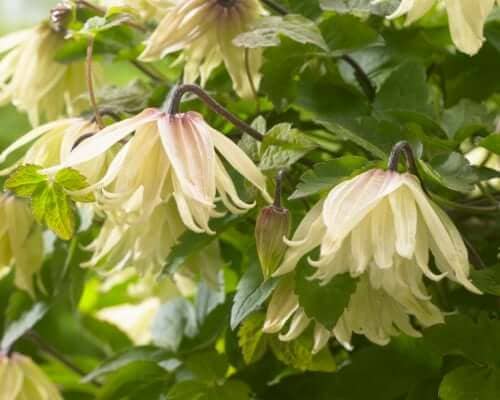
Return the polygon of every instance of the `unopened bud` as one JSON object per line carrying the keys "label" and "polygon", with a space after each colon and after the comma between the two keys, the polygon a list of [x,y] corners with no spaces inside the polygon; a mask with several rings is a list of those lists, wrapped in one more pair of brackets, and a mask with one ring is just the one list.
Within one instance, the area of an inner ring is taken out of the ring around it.
{"label": "unopened bud", "polygon": [[261,209],[257,220],[255,232],[256,239],[257,251],[262,271],[265,279],[269,278],[278,267],[281,262],[286,251],[287,247],[283,239],[289,234],[291,226],[289,211],[285,208],[274,205]]}

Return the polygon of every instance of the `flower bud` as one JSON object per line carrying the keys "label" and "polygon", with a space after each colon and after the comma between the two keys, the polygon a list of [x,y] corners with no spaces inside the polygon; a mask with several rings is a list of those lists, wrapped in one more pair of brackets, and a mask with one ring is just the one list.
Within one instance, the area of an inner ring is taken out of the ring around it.
{"label": "flower bud", "polygon": [[291,226],[291,222],[288,210],[284,208],[273,205],[262,209],[257,219],[255,233],[256,239],[257,251],[263,274],[265,279],[269,278],[279,265],[286,251],[287,247],[283,238],[289,234]]}

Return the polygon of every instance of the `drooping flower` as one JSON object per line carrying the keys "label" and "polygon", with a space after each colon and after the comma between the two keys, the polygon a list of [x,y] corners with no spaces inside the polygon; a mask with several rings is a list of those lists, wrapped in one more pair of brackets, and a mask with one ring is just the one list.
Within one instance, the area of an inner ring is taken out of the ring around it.
{"label": "drooping flower", "polygon": [[[414,317],[420,325],[426,327],[444,322],[443,313],[427,298],[416,298],[412,292],[403,284],[393,280],[393,286],[390,291],[382,287],[374,287],[366,273],[360,279],[347,307],[334,328],[331,332],[319,322],[315,322],[314,331],[313,352],[317,353],[325,346],[330,338],[334,336],[346,349],[351,349],[351,338],[354,333],[366,336],[371,341],[380,345],[387,345],[391,338],[402,333],[416,338],[422,335],[413,325],[409,317]],[[296,339],[306,330],[312,321],[300,305],[297,296],[294,292],[294,277],[285,277],[273,294],[269,305],[263,331],[269,333],[277,333],[283,330],[289,320],[288,331],[279,335],[281,341],[290,341]],[[426,288],[422,288],[423,294]]]}
{"label": "drooping flower", "polygon": [[[320,202],[306,215],[289,244],[290,248],[275,275],[281,275],[292,271],[300,259],[315,248],[320,247],[319,259],[309,261],[316,270],[312,278],[326,284],[336,275],[348,272],[355,278],[367,272],[373,287],[377,287],[381,281],[390,286],[397,280],[418,296],[420,291],[416,283],[416,272],[410,269],[418,269],[428,278],[435,281],[447,277],[475,293],[482,293],[470,282],[468,254],[463,239],[453,223],[443,210],[427,197],[416,177],[410,174],[373,169],[340,184],[331,191],[325,200]],[[441,274],[436,274],[429,266],[429,252],[434,256],[435,263]],[[402,268],[402,274],[398,273],[397,268]]]}
{"label": "drooping flower", "polygon": [[[451,35],[454,43],[460,51],[472,55],[477,53],[485,40],[483,30],[485,22],[495,3],[495,0],[444,0],[448,16]],[[407,14],[406,24],[411,24],[426,14],[435,4],[437,0],[402,0],[396,11],[387,18],[393,19]]]}
{"label": "drooping flower", "polygon": [[14,266],[15,270],[15,285],[19,288],[24,290],[34,296],[34,278],[42,266],[43,258],[43,243],[42,232],[40,226],[36,224],[29,207],[26,202],[8,194],[0,193],[0,268],[5,267]]}
{"label": "drooping flower", "polygon": [[63,400],[57,388],[49,379],[41,369],[29,358],[23,355],[16,353],[9,356],[0,353],[0,398],[8,400],[22,400],[26,399],[33,400]]}
{"label": "drooping flower", "polygon": [[[176,5],[169,10],[155,31],[146,43],[146,48],[139,58],[144,61],[152,61],[183,49],[186,63],[184,71],[184,82],[189,83],[195,82],[200,76],[202,87],[207,81],[213,70],[223,62],[232,78],[235,91],[242,97],[248,97],[252,95],[251,84],[247,75],[245,63],[245,49],[237,47],[231,41],[239,34],[246,31],[264,12],[258,0],[185,0],[176,2]],[[250,75],[254,85],[258,87],[260,80],[259,70],[262,62],[262,52],[258,49],[249,50],[249,65]]]}
{"label": "drooping flower", "polygon": [[192,112],[170,115],[155,109],[149,109],[136,116],[112,125],[78,145],[65,162],[54,168],[48,169],[46,173],[52,173],[60,168],[76,166],[101,156],[116,144],[128,138],[128,142],[117,153],[103,178],[85,191],[103,189],[100,201],[103,208],[111,218],[129,223],[135,223],[148,219],[157,207],[171,199],[175,201],[181,220],[186,227],[196,232],[214,233],[209,227],[210,218],[220,216],[220,212],[215,210],[217,196],[231,213],[243,212],[254,206],[242,201],[238,195],[235,186],[222,161],[221,156],[238,172],[261,191],[267,201],[272,201],[266,191],[266,178],[245,153],[226,136],[210,127],[198,113]]}
{"label": "drooping flower", "polygon": [[85,78],[85,64],[81,61],[65,64],[57,62],[54,58],[58,49],[64,44],[63,34],[53,31],[47,23],[43,23],[32,29],[16,32],[0,38],[0,55],[4,53],[4,57],[0,60],[0,105],[11,102],[20,110],[26,112],[32,125],[37,126],[42,118],[53,120],[64,114],[71,114],[81,110],[86,103],[79,96],[86,92]]}
{"label": "drooping flower", "polygon": [[[52,122],[39,126],[21,137],[5,149],[0,155],[0,165],[6,162],[12,154],[26,146],[32,144],[21,157],[10,165],[0,171],[0,176],[7,175],[11,173],[17,167],[24,164],[31,164],[46,168],[59,164],[65,161],[75,146],[97,132],[99,128],[94,122],[90,122],[82,118],[69,118]],[[104,155],[90,162],[80,165],[79,170],[87,179],[91,183],[95,182],[100,179],[107,165],[107,157]]]}

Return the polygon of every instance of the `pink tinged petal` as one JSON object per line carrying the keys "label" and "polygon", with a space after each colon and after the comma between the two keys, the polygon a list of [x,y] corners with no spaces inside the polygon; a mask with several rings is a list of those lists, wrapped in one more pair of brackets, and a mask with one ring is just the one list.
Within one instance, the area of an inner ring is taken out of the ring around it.
{"label": "pink tinged petal", "polygon": [[77,146],[60,166],[49,168],[44,171],[49,174],[56,172],[60,169],[75,166],[83,163],[101,155],[125,138],[137,129],[142,126],[158,119],[160,115],[160,111],[153,109],[147,109],[138,115],[123,121],[116,123],[105,128],[93,136],[87,139]]}
{"label": "pink tinged petal", "polygon": [[170,116],[166,116],[158,121],[158,125],[162,143],[178,182],[180,190],[187,196],[208,206],[213,206],[215,195],[215,155],[214,146],[210,133],[192,122],[199,118],[193,113]]}
{"label": "pink tinged petal", "polygon": [[266,333],[277,333],[282,329],[288,320],[295,312],[299,306],[297,297],[294,292],[294,276],[288,276],[281,281],[275,290],[272,296],[267,310],[266,319],[262,330]]}
{"label": "pink tinged petal", "polygon": [[374,250],[374,261],[378,267],[384,269],[391,268],[393,265],[393,258],[395,251],[395,234],[394,225],[390,205],[388,200],[384,199],[378,205],[371,213],[372,243]]}
{"label": "pink tinged petal", "polygon": [[302,309],[299,309],[295,314],[290,324],[288,331],[284,334],[280,334],[278,338],[282,341],[291,341],[299,337],[306,329],[310,325],[310,320]]}
{"label": "pink tinged petal", "polygon": [[81,119],[66,119],[53,122],[46,124],[34,129],[28,133],[17,140],[5,149],[0,155],[0,163],[4,163],[8,156],[25,145],[32,142],[37,139],[41,136],[53,130],[67,127],[79,122]]}
{"label": "pink tinged petal", "polygon": [[394,223],[396,239],[396,249],[399,255],[408,259],[412,258],[415,250],[417,218],[417,211],[415,201],[408,189],[403,186],[398,190],[389,195],[390,205],[394,219]]}
{"label": "pink tinged petal", "polygon": [[174,192],[174,197],[180,217],[181,217],[182,221],[186,227],[194,232],[199,233],[203,233],[204,229],[196,224],[194,220],[190,209],[186,199],[183,194]]}
{"label": "pink tinged petal", "polygon": [[325,201],[323,216],[324,222],[332,239],[330,244],[322,249],[325,254],[335,250],[336,241],[341,240],[350,233],[355,226],[359,224],[364,217],[377,205],[380,200],[400,187],[402,183],[401,175],[397,173],[375,169],[376,170],[370,170],[354,178],[339,185],[332,190]]}
{"label": "pink tinged petal", "polygon": [[199,121],[196,123],[205,125],[210,132],[215,146],[218,151],[229,163],[233,168],[252,184],[259,189],[266,201],[270,203],[272,202],[271,196],[267,193],[266,184],[266,178],[249,157],[232,141],[224,135],[210,127],[206,123]]}

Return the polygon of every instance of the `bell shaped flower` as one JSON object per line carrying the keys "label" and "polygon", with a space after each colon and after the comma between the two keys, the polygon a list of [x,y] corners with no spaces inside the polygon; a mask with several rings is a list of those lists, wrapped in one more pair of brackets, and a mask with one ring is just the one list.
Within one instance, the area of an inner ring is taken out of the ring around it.
{"label": "bell shaped flower", "polygon": [[22,400],[26,399],[33,400],[63,400],[63,399],[57,388],[49,379],[41,369],[29,358],[23,355],[16,353],[8,356],[0,353],[0,390],[1,388],[0,398],[8,400]]}
{"label": "bell shaped flower", "polygon": [[[175,6],[169,9],[146,44],[146,48],[139,58],[143,61],[153,61],[180,50],[184,50],[183,57],[185,59],[184,78],[185,83],[194,83],[200,76],[203,87],[213,70],[223,62],[233,81],[233,87],[238,94],[243,97],[250,97],[252,93],[251,84],[247,75],[245,59],[245,49],[235,46],[232,42],[234,38],[248,29],[264,11],[258,0],[177,0]],[[259,71],[262,61],[262,52],[258,49],[249,50],[249,72],[254,85],[258,87],[261,78]]]}
{"label": "bell shaped flower", "polygon": [[[418,179],[413,174],[372,169],[338,185],[331,191],[325,200],[320,202],[308,213],[299,226],[292,240],[288,242],[290,248],[274,276],[285,274],[293,270],[300,259],[315,248],[320,247],[319,259],[315,260],[310,259],[310,264],[317,269],[312,278],[327,284],[334,276],[347,272],[354,278],[368,273],[372,286],[377,287],[380,281],[388,280],[389,287],[397,280],[418,296],[421,291],[416,283],[418,276],[412,269],[417,269],[429,279],[437,281],[446,277],[462,285],[473,293],[481,293],[469,280],[470,268],[466,246],[453,222],[424,192]],[[440,273],[436,273],[429,267],[430,253],[434,256],[435,263]]]}
{"label": "bell shaped flower", "polygon": [[209,126],[198,113],[167,114],[155,109],[148,109],[136,116],[109,126],[76,147],[63,164],[45,171],[50,174],[61,168],[77,166],[101,156],[118,143],[128,140],[116,154],[103,178],[85,190],[103,189],[99,201],[108,215],[130,223],[136,223],[149,218],[158,205],[171,199],[175,201],[181,220],[186,227],[196,232],[214,233],[209,226],[209,219],[222,215],[216,208],[218,198],[232,214],[244,212],[254,206],[241,200],[223,162],[222,157],[240,174],[261,191],[266,200],[272,201],[266,190],[266,178],[244,152],[227,137]]}
{"label": "bell shaped flower", "polygon": [[26,291],[34,297],[34,279],[36,275],[42,267],[44,247],[41,228],[35,222],[28,204],[24,201],[8,194],[0,193],[0,268],[14,266],[15,270],[15,285],[19,288]]}
{"label": "bell shaped flower", "polygon": [[[360,279],[347,307],[334,328],[330,331],[318,322],[314,322],[313,341],[313,353],[319,352],[327,343],[330,338],[334,337],[347,349],[353,349],[350,344],[353,333],[363,335],[372,342],[381,345],[389,344],[391,338],[402,333],[415,337],[420,337],[421,333],[413,326],[410,317],[414,317],[420,325],[426,327],[444,322],[443,313],[428,299],[417,299],[405,285],[395,281],[393,287],[390,292],[381,287],[374,288],[368,276],[364,275]],[[283,341],[291,341],[300,336],[308,327],[312,321],[299,304],[298,298],[294,291],[293,276],[285,277],[273,294],[268,309],[263,331],[269,333],[275,333],[282,332],[289,321],[288,329],[279,335],[279,339]]]}
{"label": "bell shaped flower", "polygon": [[86,93],[85,74],[85,63],[81,61],[66,64],[60,63],[54,60],[57,50],[64,44],[63,34],[53,31],[47,23],[43,23],[32,29],[12,33],[0,38],[0,55],[5,55],[0,60],[0,105],[12,103],[20,110],[27,113],[31,124],[35,126],[39,125],[40,119],[53,120],[64,114],[72,114],[79,111],[87,104],[79,97]]}
{"label": "bell shaped flower", "polygon": [[[99,129],[96,123],[88,121],[82,118],[69,118],[52,122],[39,126],[18,139],[5,149],[0,155],[0,166],[4,166],[0,172],[0,176],[9,174],[20,165],[27,164],[31,164],[46,168],[60,164],[66,160],[73,148],[86,139],[96,133]],[[87,178],[88,182],[96,182],[103,174],[107,165],[107,156],[104,155],[92,161],[79,166],[79,171]],[[16,153],[27,145],[31,145],[18,160],[12,162],[10,156]],[[7,160],[11,164],[3,165]]]}
{"label": "bell shaped flower", "polygon": [[[483,31],[485,22],[495,3],[495,0],[444,0],[448,16],[451,35],[454,43],[459,50],[470,55],[476,54],[482,46],[485,39]],[[436,4],[436,0],[402,0],[398,8],[387,18],[392,19],[407,14],[406,24],[410,24],[422,17]]]}

